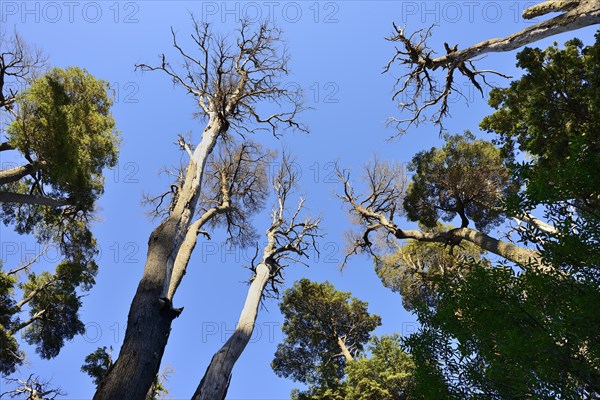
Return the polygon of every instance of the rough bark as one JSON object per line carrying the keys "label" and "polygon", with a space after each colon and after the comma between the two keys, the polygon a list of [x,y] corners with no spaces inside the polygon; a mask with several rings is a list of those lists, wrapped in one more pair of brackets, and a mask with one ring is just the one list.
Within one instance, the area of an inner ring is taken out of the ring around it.
{"label": "rough bark", "polygon": [[224,399],[226,394],[229,383],[232,370],[236,362],[249,342],[251,338],[255,324],[262,295],[270,276],[270,269],[265,263],[261,263],[257,266],[256,275],[248,291],[244,306],[234,333],[213,357],[204,375],[193,396],[193,400],[205,400]]}
{"label": "rough bark", "polygon": [[185,182],[173,211],[150,235],[145,269],[130,308],[124,342],[118,358],[101,383],[94,397],[95,400],[144,400],[156,376],[168,340],[172,321],[178,314],[166,297],[175,259],[183,242],[196,206],[201,187],[202,176],[208,156],[214,147],[223,127],[220,121],[212,119],[203,133],[201,141],[188,165]]}

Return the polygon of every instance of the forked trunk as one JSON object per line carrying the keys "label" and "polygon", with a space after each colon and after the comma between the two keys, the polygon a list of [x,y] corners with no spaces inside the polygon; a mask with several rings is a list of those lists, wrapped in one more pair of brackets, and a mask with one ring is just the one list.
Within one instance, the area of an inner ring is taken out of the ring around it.
{"label": "forked trunk", "polygon": [[207,158],[214,148],[222,125],[215,121],[211,121],[203,133],[201,141],[188,165],[185,181],[180,191],[177,202],[171,214],[150,235],[145,269],[130,308],[124,341],[118,358],[106,375],[94,396],[94,400],[144,400],[156,377],[168,339],[173,319],[179,315],[180,310],[173,309],[167,294],[175,260],[194,214],[201,188],[202,177]]}

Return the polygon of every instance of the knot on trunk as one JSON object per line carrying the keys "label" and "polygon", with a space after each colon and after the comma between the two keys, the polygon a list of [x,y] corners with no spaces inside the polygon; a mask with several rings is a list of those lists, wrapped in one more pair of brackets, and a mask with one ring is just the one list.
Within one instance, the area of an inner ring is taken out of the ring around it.
{"label": "knot on trunk", "polygon": [[161,314],[165,315],[171,319],[174,319],[178,317],[182,312],[184,308],[183,307],[179,308],[173,308],[172,301],[165,297],[160,297],[159,299],[160,311]]}

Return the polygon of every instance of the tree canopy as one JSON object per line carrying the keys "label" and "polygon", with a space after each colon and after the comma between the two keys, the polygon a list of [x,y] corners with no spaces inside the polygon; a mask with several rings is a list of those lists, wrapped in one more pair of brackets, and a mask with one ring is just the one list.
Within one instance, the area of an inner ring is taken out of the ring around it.
{"label": "tree canopy", "polygon": [[351,293],[338,291],[328,282],[318,283],[303,279],[294,284],[292,288],[285,291],[280,304],[281,311],[285,319],[282,329],[285,336],[284,341],[278,345],[272,365],[274,373],[310,385],[307,393],[297,393],[297,397],[320,395],[339,386],[343,377],[346,363],[362,352],[370,337],[370,333],[381,323],[380,316],[368,314],[366,303],[351,297]]}
{"label": "tree canopy", "polygon": [[492,143],[475,138],[469,131],[462,135],[445,136],[446,142],[443,148],[420,152],[413,157],[409,170],[415,171],[405,196],[403,205],[409,219],[420,222],[430,228],[435,227],[438,219],[448,222],[458,215],[461,220],[461,227],[467,227],[472,220],[478,230],[486,231],[502,222],[502,209],[501,200],[513,187],[509,179],[509,174],[499,150],[494,147]]}
{"label": "tree canopy", "polygon": [[[13,226],[19,234],[34,234],[38,242],[43,245],[42,253],[18,266],[0,271],[4,312],[0,330],[5,344],[0,352],[2,373],[11,373],[24,361],[24,355],[18,348],[14,335],[21,334],[25,341],[35,347],[37,353],[45,359],[57,356],[66,341],[84,332],[84,324],[80,321],[81,293],[90,290],[95,282],[97,245],[90,228],[95,213],[95,203],[104,190],[103,170],[114,166],[117,162],[119,139],[110,110],[112,100],[108,92],[108,83],[77,67],[44,71],[44,60],[40,53],[31,49],[16,35],[0,58],[0,80],[4,83],[13,78],[24,84],[26,88],[19,92],[2,85],[2,100],[0,112],[9,122],[3,129],[4,138],[0,150],[24,161],[21,165],[0,170],[0,216],[6,226]],[[53,271],[31,271],[31,266],[49,246],[57,246],[63,258]]]}
{"label": "tree canopy", "polygon": [[[415,309],[423,328],[405,341],[415,361],[416,392],[423,399],[442,393],[454,398],[468,398],[480,395],[492,398],[511,398],[570,399],[593,398],[599,394],[600,339],[597,328],[600,323],[596,310],[600,303],[598,288],[598,216],[593,212],[598,189],[589,184],[596,179],[591,171],[598,153],[594,148],[598,131],[589,116],[595,112],[597,92],[587,90],[594,78],[584,67],[597,49],[598,43],[585,49],[574,39],[560,49],[555,45],[545,50],[526,49],[518,55],[520,65],[528,72],[508,88],[494,92],[489,103],[499,109],[481,124],[498,135],[502,151],[515,158],[519,151],[528,151],[533,157],[510,164],[510,171],[524,183],[520,192],[509,198],[505,205],[507,213],[522,218],[514,231],[519,241],[537,246],[547,268],[533,270],[526,264],[516,263],[521,272],[506,262],[495,262],[493,269],[473,259],[464,263],[468,271],[461,279],[437,279],[436,305],[421,303]],[[550,225],[529,216],[528,211],[539,205]]]}

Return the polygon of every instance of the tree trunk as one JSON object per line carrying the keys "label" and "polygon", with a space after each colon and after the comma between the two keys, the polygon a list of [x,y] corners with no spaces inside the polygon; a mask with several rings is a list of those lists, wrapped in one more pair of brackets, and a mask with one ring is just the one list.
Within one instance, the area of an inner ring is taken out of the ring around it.
{"label": "tree trunk", "polygon": [[55,198],[44,196],[33,195],[23,194],[8,192],[0,192],[0,203],[15,203],[22,204],[39,205],[53,207],[60,207],[65,206],[70,204],[70,200],[61,198]]}
{"label": "tree trunk", "polygon": [[350,352],[346,346],[344,340],[343,342],[342,338],[338,337],[337,340],[341,351],[347,362],[348,361],[354,360]]}
{"label": "tree trunk", "polygon": [[180,311],[174,310],[166,297],[175,260],[194,214],[201,188],[202,177],[208,155],[212,152],[223,125],[211,119],[203,133],[201,141],[188,165],[184,184],[172,213],[150,235],[145,269],[130,307],[124,341],[118,358],[101,383],[93,400],[144,400],[157,375],[170,332],[171,323]]}
{"label": "tree trunk", "polygon": [[193,396],[193,400],[207,400],[224,399],[226,395],[232,370],[237,360],[250,340],[254,328],[263,291],[270,277],[270,271],[268,266],[264,263],[260,263],[256,269],[256,275],[248,291],[247,297],[236,328],[233,334],[222,347],[213,357],[202,379]]}

